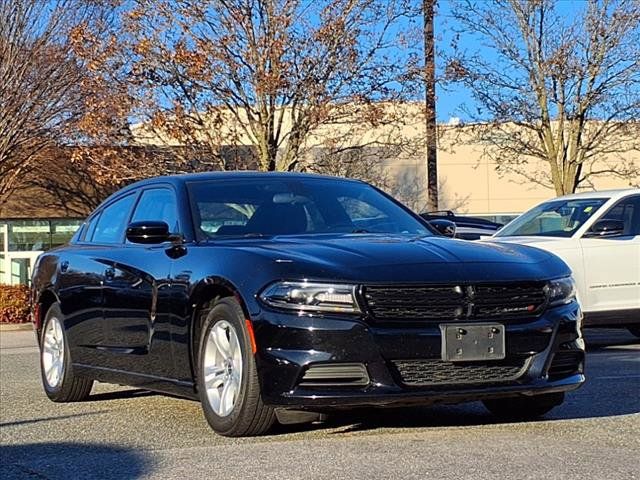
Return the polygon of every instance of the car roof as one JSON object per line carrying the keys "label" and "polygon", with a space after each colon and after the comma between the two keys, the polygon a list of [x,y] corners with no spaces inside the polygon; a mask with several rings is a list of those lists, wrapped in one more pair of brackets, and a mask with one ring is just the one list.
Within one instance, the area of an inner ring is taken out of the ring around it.
{"label": "car roof", "polygon": [[319,174],[295,172],[274,172],[248,171],[218,171],[172,175],[153,177],[136,182],[130,185],[131,189],[153,183],[183,183],[193,181],[200,181],[226,179],[236,179],[263,178],[267,177],[272,178],[295,178],[338,179],[357,182],[358,180]]}
{"label": "car roof", "polygon": [[552,199],[553,200],[565,200],[585,198],[602,198],[613,199],[622,198],[629,195],[636,194],[640,194],[640,188],[628,188],[624,189],[618,189],[594,191],[583,192],[565,195]]}
{"label": "car roof", "polygon": [[318,179],[346,181],[360,183],[364,183],[360,180],[319,174],[295,172],[266,172],[245,170],[247,171],[217,171],[171,175],[152,177],[135,182],[118,190],[101,203],[100,208],[110,202],[114,199],[133,190],[150,186],[161,184],[170,184],[177,186],[189,182],[226,179],[230,180],[232,179],[279,178]]}

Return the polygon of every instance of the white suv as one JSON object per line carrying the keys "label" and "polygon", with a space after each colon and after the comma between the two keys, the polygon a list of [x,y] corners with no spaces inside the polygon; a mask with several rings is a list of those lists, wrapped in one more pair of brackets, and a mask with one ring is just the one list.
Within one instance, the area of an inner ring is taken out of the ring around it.
{"label": "white suv", "polygon": [[626,326],[633,334],[640,337],[640,188],[574,194],[556,198],[543,203],[522,214],[487,240],[502,242],[512,242],[534,246],[556,254],[566,262],[572,270],[576,282],[578,297],[584,312],[584,326],[596,327]]}

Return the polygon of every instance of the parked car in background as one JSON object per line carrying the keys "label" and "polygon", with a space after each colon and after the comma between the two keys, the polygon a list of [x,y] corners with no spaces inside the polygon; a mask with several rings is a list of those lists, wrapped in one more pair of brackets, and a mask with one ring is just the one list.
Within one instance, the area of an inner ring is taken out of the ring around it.
{"label": "parked car in background", "polygon": [[640,189],[629,189],[582,193],[564,196],[547,201],[526,212],[495,234],[489,241],[516,243],[532,246],[554,253],[564,260],[571,268],[577,285],[578,295],[584,314],[584,327],[626,327],[634,334],[640,337]]}
{"label": "parked car in background", "polygon": [[209,424],[218,433],[231,436],[264,434],[276,420],[287,423],[309,418],[309,412],[326,412],[347,407],[421,405],[481,400],[495,415],[526,419],[544,414],[563,401],[565,393],[583,384],[584,347],[580,329],[581,316],[568,266],[554,255],[526,246],[464,242],[437,236],[423,219],[381,191],[360,181],[299,174],[231,173],[227,172],[156,178],[133,184],[112,195],[86,220],[68,245],[40,255],[33,277],[34,324],[38,336],[44,391],[55,402],[86,400],[95,380],[130,385],[199,400]]}
{"label": "parked car in background", "polygon": [[[421,213],[420,216],[427,221],[443,235],[468,240],[477,240],[486,236],[492,236],[504,225],[484,219],[475,217],[457,215],[450,211],[437,211]],[[456,227],[452,232],[451,222]]]}

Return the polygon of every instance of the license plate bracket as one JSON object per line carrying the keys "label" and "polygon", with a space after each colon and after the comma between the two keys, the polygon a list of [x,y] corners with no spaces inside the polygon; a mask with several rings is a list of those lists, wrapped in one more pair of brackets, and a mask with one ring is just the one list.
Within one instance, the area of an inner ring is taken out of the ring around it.
{"label": "license plate bracket", "polygon": [[442,336],[442,345],[441,356],[442,360],[454,362],[491,360],[500,360],[505,358],[505,328],[503,324],[486,323],[484,324],[452,324],[440,325]]}

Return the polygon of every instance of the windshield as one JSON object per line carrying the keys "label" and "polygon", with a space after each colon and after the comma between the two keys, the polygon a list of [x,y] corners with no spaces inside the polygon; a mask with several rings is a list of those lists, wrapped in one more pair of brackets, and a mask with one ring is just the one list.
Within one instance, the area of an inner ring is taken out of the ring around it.
{"label": "windshield", "polygon": [[194,223],[203,235],[212,238],[231,236],[291,235],[335,233],[385,233],[430,235],[429,229],[400,206],[367,184],[350,181],[316,178],[276,178],[264,176],[264,178],[226,179],[190,182],[188,186],[194,214]]}
{"label": "windshield", "polygon": [[571,237],[608,199],[596,198],[590,199],[555,200],[542,204],[530,210],[517,218],[507,225],[497,233],[495,237],[518,236],[536,236]]}

